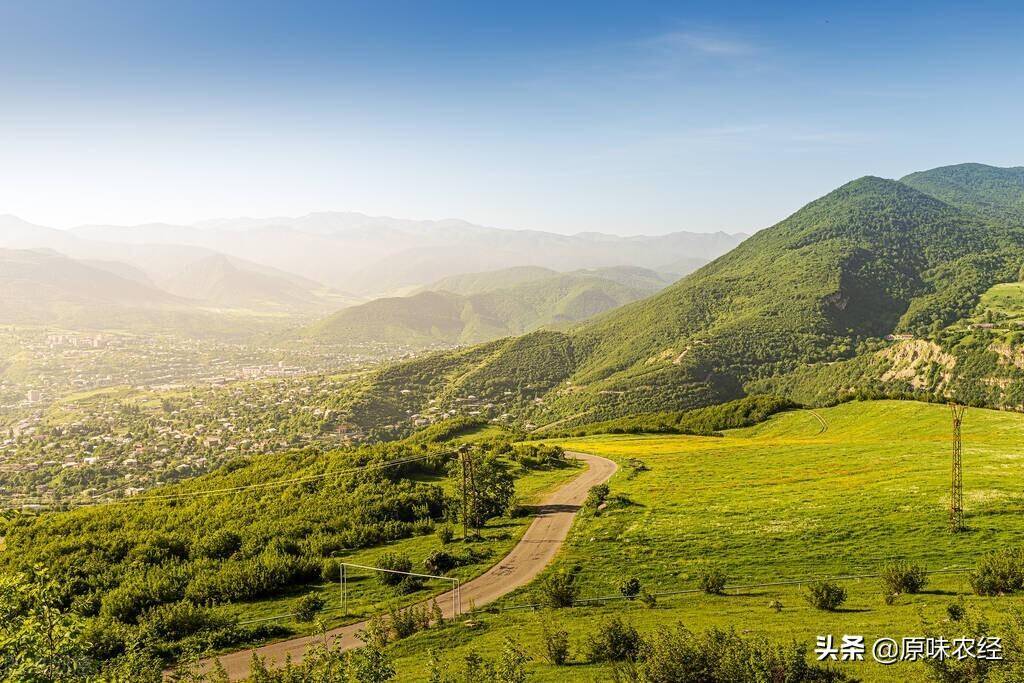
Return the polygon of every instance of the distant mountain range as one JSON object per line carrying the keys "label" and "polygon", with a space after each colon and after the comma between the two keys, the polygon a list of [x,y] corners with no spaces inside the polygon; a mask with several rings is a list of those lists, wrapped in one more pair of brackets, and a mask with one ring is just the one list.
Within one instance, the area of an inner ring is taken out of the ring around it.
{"label": "distant mountain range", "polygon": [[[310,334],[335,339],[346,329],[361,340],[410,338],[435,342],[478,341],[547,325],[569,323],[654,291],[648,273],[633,282],[609,280],[613,268],[660,267],[671,277],[678,277],[735,245],[744,235],[680,233],[654,237],[619,237],[594,233],[566,236],[549,233],[488,228],[456,220],[416,221],[371,217],[350,213],[319,213],[297,218],[216,220],[191,226],[149,224],[129,227],[87,226],[65,231],[35,225],[12,216],[0,216],[0,250],[47,250],[49,267],[74,269],[79,278],[95,277],[95,287],[82,286],[81,293],[97,290],[112,276],[167,297],[153,297],[147,308],[171,307],[178,313],[185,309],[299,316],[309,320],[373,299],[376,295],[440,291],[466,297],[483,292],[461,291],[454,284],[434,285],[445,278],[503,278],[508,286],[546,278],[549,284],[535,286],[511,309],[496,295],[470,302],[438,296],[372,303],[368,308],[325,320]],[[75,324],[87,319],[90,304],[103,309],[102,320],[109,320],[112,306],[128,306],[127,301],[90,301],[89,295],[71,296],[62,307],[59,292],[38,281],[49,302],[38,315],[28,316],[28,308],[7,305],[8,322],[61,319],[61,312],[76,311]],[[0,271],[0,287],[29,294],[33,283],[27,271]],[[558,281],[560,271],[603,268],[605,274],[580,282],[583,273]],[[467,316],[456,331],[449,323],[452,316]],[[371,329],[375,321],[383,325],[379,334]],[[132,320],[124,310],[118,321]]]}
{"label": "distant mountain range", "polygon": [[614,266],[636,266],[684,274],[675,268],[691,269],[731,249],[747,236],[740,234],[679,232],[660,236],[622,237],[591,232],[569,236],[536,231],[489,228],[457,220],[418,221],[366,216],[358,213],[327,212],[295,218],[243,219],[212,221],[192,226],[151,224],[128,227],[106,226],[84,226],[70,231],[75,238],[110,243],[142,245],[182,245],[202,248],[303,276],[338,290],[368,297],[392,294],[457,274],[526,266],[537,266],[561,271]]}
{"label": "distant mountain range", "polygon": [[[830,369],[829,390],[832,398],[859,386],[846,362],[876,351],[890,333],[939,339],[943,328],[971,314],[983,293],[998,283],[1016,282],[1024,264],[1024,170],[968,164],[913,174],[899,181],[867,176],[842,186],[655,295],[613,310],[569,332],[543,331],[450,354],[425,358],[383,370],[352,405],[353,416],[367,422],[388,421],[469,395],[507,409],[517,409],[536,424],[579,416],[593,419],[658,410],[675,410],[723,402],[765,387],[786,388],[769,380],[812,369]],[[1020,355],[968,340],[945,352],[963,357],[931,372],[946,376],[941,386],[991,404],[1021,403],[1024,398],[997,370],[1019,362]],[[975,374],[970,392],[964,388],[970,372]],[[939,386],[917,377],[915,386]],[[895,386],[912,388],[895,374]],[[395,386],[405,391],[396,399]]]}
{"label": "distant mountain range", "polygon": [[436,282],[413,296],[384,298],[343,310],[303,330],[304,336],[332,342],[384,341],[414,345],[475,343],[526,332],[543,327],[561,327],[587,319],[616,307],[648,296],[668,285],[674,279],[646,269],[622,267],[585,270],[563,273],[539,267],[520,267],[503,270],[449,277]]}

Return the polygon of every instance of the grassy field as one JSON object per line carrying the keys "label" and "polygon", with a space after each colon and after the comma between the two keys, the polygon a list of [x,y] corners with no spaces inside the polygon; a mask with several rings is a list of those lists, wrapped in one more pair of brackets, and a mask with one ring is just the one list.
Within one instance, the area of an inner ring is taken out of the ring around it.
{"label": "grassy field", "polygon": [[[724,567],[733,586],[876,572],[888,559],[906,558],[935,571],[970,567],[985,551],[1019,544],[1024,535],[1024,416],[972,409],[964,425],[964,479],[968,532],[955,536],[946,532],[951,432],[948,408],[936,405],[885,401],[847,404],[827,410],[786,412],[756,427],[732,431],[722,438],[651,435],[600,436],[561,441],[562,446],[614,458],[623,466],[611,482],[612,493],[630,501],[579,519],[555,568],[578,566],[582,597],[613,595],[622,580],[635,575],[650,592],[693,590],[699,565],[710,560]],[[868,638],[926,635],[925,622],[940,622],[948,605],[962,597],[969,609],[998,623],[1024,602],[1018,597],[980,598],[971,595],[965,574],[933,574],[926,594],[902,597],[896,605],[885,606],[877,578],[842,581],[851,596],[841,612],[817,612],[804,602],[802,586],[755,587],[728,591],[728,595],[679,594],[661,596],[655,609],[618,601],[599,607],[579,607],[550,615],[526,610],[484,615],[476,630],[456,624],[419,635],[394,646],[403,680],[418,680],[425,675],[423,651],[436,647],[446,661],[459,662],[470,648],[485,654],[496,652],[503,637],[513,636],[538,653],[540,621],[562,621],[577,644],[607,615],[620,614],[644,631],[680,621],[696,631],[714,625],[812,645],[817,634],[861,634]],[[845,664],[867,681],[922,680],[921,664],[883,665]],[[585,664],[558,669],[534,661],[535,680],[602,680],[607,673]],[[503,608],[532,602],[528,588],[504,599]],[[642,460],[650,470],[634,474],[629,460]],[[778,615],[767,605],[776,598],[785,606]]]}
{"label": "grassy field", "polygon": [[1000,313],[1012,320],[1021,319],[1024,315],[1024,282],[1000,283],[989,289],[981,298],[977,307],[979,311],[991,310],[996,313]]}

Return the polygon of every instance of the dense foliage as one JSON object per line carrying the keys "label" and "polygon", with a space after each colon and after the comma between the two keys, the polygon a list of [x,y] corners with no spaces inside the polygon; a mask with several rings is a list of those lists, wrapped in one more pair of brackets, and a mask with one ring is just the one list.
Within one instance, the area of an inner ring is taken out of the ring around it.
{"label": "dense foliage", "polygon": [[[323,564],[336,555],[433,530],[434,522],[444,518],[446,505],[441,486],[413,481],[412,475],[443,473],[445,454],[398,444],[327,454],[300,452],[232,461],[213,474],[120,503],[40,516],[17,515],[7,523],[3,570],[24,573],[37,564],[47,566],[61,588],[60,603],[78,615],[100,621],[112,654],[122,651],[133,634],[149,633],[172,648],[200,631],[221,633],[232,628],[209,611],[209,606],[276,595],[290,587],[320,580]],[[375,468],[384,463],[413,456],[422,459],[386,468]],[[238,640],[253,634],[237,632]]]}
{"label": "dense foliage", "polygon": [[554,433],[545,432],[544,436],[581,436],[593,434],[648,433],[663,433],[701,435],[714,435],[723,430],[751,426],[765,420],[773,414],[798,407],[793,401],[775,396],[755,395],[722,404],[685,411],[642,414],[589,424],[574,429],[558,430]]}

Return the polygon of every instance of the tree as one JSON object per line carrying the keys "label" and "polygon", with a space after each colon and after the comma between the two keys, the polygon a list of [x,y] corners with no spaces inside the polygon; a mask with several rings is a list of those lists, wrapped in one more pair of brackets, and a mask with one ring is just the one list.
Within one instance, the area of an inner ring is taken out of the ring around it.
{"label": "tree", "polygon": [[355,679],[361,683],[385,683],[394,679],[396,672],[390,659],[384,650],[374,645],[368,644],[358,650],[356,654],[352,657]]}
{"label": "tree", "polygon": [[36,567],[31,575],[0,575],[0,679],[14,681],[28,681],[41,683],[83,679],[95,671],[96,665],[89,655],[89,648],[82,635],[82,622],[78,617],[62,610],[60,586],[51,579],[44,568]]}
{"label": "tree", "polygon": [[[504,514],[509,508],[515,493],[515,481],[505,464],[492,455],[480,457],[470,453],[464,457],[470,458],[471,477],[467,484],[467,509],[462,512],[469,527],[482,528],[488,519]],[[463,466],[460,459],[452,462],[450,476],[457,478],[462,486]]]}

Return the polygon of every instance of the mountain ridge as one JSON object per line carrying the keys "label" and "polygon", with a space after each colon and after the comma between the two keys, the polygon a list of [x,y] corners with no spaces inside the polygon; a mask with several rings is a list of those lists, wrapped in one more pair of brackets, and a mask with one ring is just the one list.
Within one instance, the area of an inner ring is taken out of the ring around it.
{"label": "mountain ridge", "polygon": [[[537,332],[462,355],[472,363],[437,373],[450,384],[433,380],[420,396],[440,400],[468,394],[516,412],[519,418],[537,424],[584,412],[590,420],[640,412],[686,409],[739,398],[758,381],[803,367],[852,359],[865,347],[895,332],[919,335],[963,317],[986,290],[998,282],[1014,279],[1024,259],[1024,228],[950,204],[899,181],[865,175],[813,201],[775,225],[758,232],[731,251],[651,297],[602,314],[568,332]],[[373,415],[375,402],[395,385],[401,370],[393,369],[369,383],[354,405],[363,416]],[[430,364],[449,366],[435,357],[409,364],[410,377],[422,376]],[[421,408],[412,399],[402,402],[407,411]]]}

